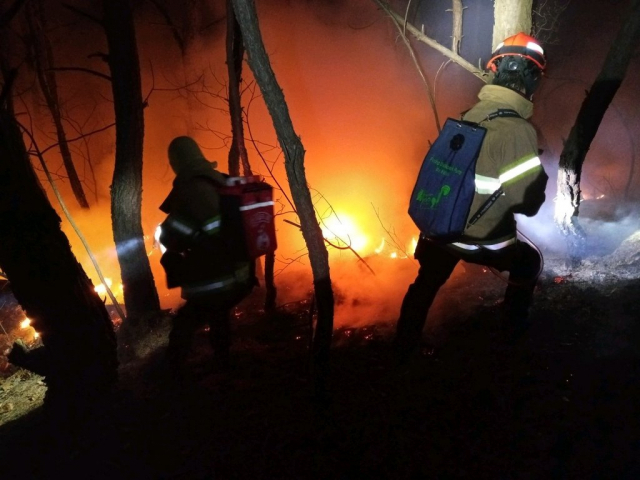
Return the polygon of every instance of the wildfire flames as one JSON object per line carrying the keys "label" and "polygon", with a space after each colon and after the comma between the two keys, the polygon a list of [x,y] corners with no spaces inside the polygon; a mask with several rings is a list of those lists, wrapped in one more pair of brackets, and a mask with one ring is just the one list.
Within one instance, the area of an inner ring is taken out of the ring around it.
{"label": "wildfire flames", "polygon": [[107,296],[107,288],[110,289],[114,296],[118,299],[122,298],[123,291],[123,287],[122,283],[118,283],[114,289],[113,286],[113,282],[111,278],[105,277],[105,284],[101,283],[95,286],[94,289],[100,296]]}
{"label": "wildfire flames", "polygon": [[333,246],[339,248],[350,248],[362,256],[376,255],[383,256],[393,259],[400,258],[406,258],[412,254],[417,244],[417,237],[413,237],[404,245],[399,245],[388,241],[384,238],[375,241],[372,236],[366,233],[365,228],[351,215],[341,213],[333,216],[321,223],[321,227],[324,238]]}
{"label": "wildfire flames", "polygon": [[26,337],[27,337],[25,340],[29,339],[36,340],[39,338],[39,334],[31,325],[31,321],[32,320],[27,317],[25,317],[20,323],[20,328],[21,330],[25,330]]}

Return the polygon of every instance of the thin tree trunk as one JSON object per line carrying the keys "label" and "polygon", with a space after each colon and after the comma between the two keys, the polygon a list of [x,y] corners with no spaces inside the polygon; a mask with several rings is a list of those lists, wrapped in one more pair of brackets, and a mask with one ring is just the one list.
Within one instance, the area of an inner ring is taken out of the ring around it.
{"label": "thin tree trunk", "polygon": [[45,32],[46,17],[42,0],[27,1],[27,20],[32,37],[33,55],[38,82],[53,120],[63,163],[74,195],[81,208],[88,209],[89,205],[85,193],[73,162],[62,121],[62,117],[58,95],[56,77],[53,70],[54,62],[51,46]]}
{"label": "thin tree trunk", "polygon": [[186,119],[187,135],[193,135],[196,129],[196,114],[198,107],[196,92],[192,91],[196,83],[201,82],[201,77],[203,73],[196,58],[197,53],[196,48],[196,38],[200,28],[200,19],[198,13],[198,0],[184,0],[183,7],[184,16],[182,20],[181,34],[183,43],[181,48],[182,62],[186,86],[186,102],[187,110]]}
{"label": "thin tree trunk", "polygon": [[463,29],[463,24],[462,20],[463,16],[463,11],[465,7],[463,7],[462,0],[452,0],[452,45],[451,50],[457,54],[461,53],[460,52],[460,47],[462,39]]}
{"label": "thin tree trunk", "polygon": [[232,142],[228,158],[229,174],[237,177],[240,173],[240,163],[242,163],[244,176],[252,175],[245,143],[242,112],[241,97],[242,68],[244,53],[241,31],[233,10],[232,0],[227,0],[227,27],[226,50],[226,58],[229,81],[228,88],[229,96],[228,101],[231,120]]}
{"label": "thin tree trunk", "polygon": [[325,392],[333,327],[334,309],[334,301],[329,270],[328,254],[317,218],[315,213],[304,170],[304,148],[299,137],[295,132],[284,96],[273,71],[261,37],[254,0],[233,0],[234,9],[241,28],[250,66],[265,99],[266,104],[273,121],[277,136],[285,157],[285,167],[294,203],[300,219],[302,232],[309,254],[313,275],[318,314],[314,336],[312,355],[316,393],[321,394]]}
{"label": "thin tree trunk", "polygon": [[28,354],[25,364],[46,377],[47,391],[44,404],[54,408],[56,415],[78,413],[109,390],[117,380],[117,364],[115,334],[111,320],[102,301],[94,290],[92,283],[74,256],[67,238],[60,228],[60,219],[50,204],[31,166],[21,134],[12,116],[4,106],[0,106],[0,237],[0,268],[10,280],[13,293],[41,337],[44,346]]}
{"label": "thin tree trunk", "polygon": [[601,70],[583,102],[574,125],[571,130],[560,157],[557,181],[557,191],[554,221],[568,242],[568,265],[577,266],[584,255],[585,235],[579,223],[578,218],[581,195],[580,183],[583,164],[593,139],[606,112],[625,76],[632,56],[640,43],[640,0],[632,0],[630,9],[621,28],[608,53]]}
{"label": "thin tree trunk", "polygon": [[264,276],[266,293],[265,298],[265,312],[272,312],[276,309],[277,290],[274,279],[275,256],[275,252],[266,253],[265,259]]}
{"label": "thin tree trunk", "polygon": [[492,45],[492,52],[497,46],[497,45],[505,39],[520,32],[527,34],[531,34],[532,24],[532,8],[533,0],[494,0],[494,21]]}
{"label": "thin tree trunk", "polygon": [[138,318],[144,314],[160,311],[160,303],[145,247],[141,219],[143,151],[144,121],[140,71],[132,11],[128,0],[103,0],[104,24],[109,50],[108,60],[111,73],[116,125],[116,142],[115,165],[111,190],[111,210],[114,239],[121,272],[127,317]]}

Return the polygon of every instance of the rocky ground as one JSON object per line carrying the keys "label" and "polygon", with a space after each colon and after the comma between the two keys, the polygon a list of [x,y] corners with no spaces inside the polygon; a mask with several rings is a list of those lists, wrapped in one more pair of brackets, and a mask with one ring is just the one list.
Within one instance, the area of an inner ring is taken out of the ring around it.
{"label": "rocky ground", "polygon": [[532,314],[535,323],[522,342],[510,345],[499,338],[494,306],[503,290],[485,279],[492,274],[478,269],[445,287],[439,322],[425,331],[424,350],[407,371],[395,372],[390,353],[393,319],[375,319],[360,328],[341,328],[335,332],[328,400],[316,402],[308,373],[309,318],[307,301],[289,305],[268,319],[248,306],[238,314],[235,329],[234,370],[225,376],[210,370],[206,334],[198,336],[191,361],[192,375],[182,383],[173,382],[158,365],[168,325],[166,320],[136,346],[138,359],[122,365],[119,389],[69,434],[51,430],[39,409],[45,388],[41,378],[8,365],[0,365],[0,478],[158,479],[457,478],[489,479],[592,478],[640,479],[639,350],[640,239],[631,237],[611,254],[588,259],[579,268],[569,271],[560,260],[548,254]]}

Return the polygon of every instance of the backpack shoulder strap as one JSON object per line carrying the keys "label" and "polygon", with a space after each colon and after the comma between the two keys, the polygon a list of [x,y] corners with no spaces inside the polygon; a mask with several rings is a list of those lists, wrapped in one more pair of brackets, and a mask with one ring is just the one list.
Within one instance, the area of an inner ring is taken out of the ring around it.
{"label": "backpack shoulder strap", "polygon": [[[467,228],[477,222],[504,192],[501,186],[500,188],[493,193],[481,206],[471,218],[467,224]],[[523,118],[514,109],[499,109],[494,112],[490,113],[485,119],[480,122],[481,123],[485,121],[490,121],[495,118],[500,117],[516,117]]]}
{"label": "backpack shoulder strap", "polygon": [[522,118],[520,114],[514,110],[512,109],[499,109],[487,115],[483,122],[486,121],[490,121],[498,117],[517,117]]}
{"label": "backpack shoulder strap", "polygon": [[[477,124],[480,125],[486,121],[490,121],[498,117],[517,117],[522,118],[520,114],[516,111],[512,109],[499,109],[489,114],[482,120]],[[464,120],[464,116],[468,113],[470,109],[469,109],[461,113],[461,120]]]}

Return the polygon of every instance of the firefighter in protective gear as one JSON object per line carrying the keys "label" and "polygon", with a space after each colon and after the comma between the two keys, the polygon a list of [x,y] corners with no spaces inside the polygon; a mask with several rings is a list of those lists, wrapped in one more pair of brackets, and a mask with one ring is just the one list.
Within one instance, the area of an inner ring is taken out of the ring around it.
{"label": "firefighter in protective gear", "polygon": [[548,178],[538,156],[537,134],[534,128],[527,120],[533,113],[532,95],[546,65],[543,50],[535,40],[523,34],[519,34],[506,40],[496,49],[488,65],[495,74],[491,83],[479,91],[479,102],[464,115],[465,120],[478,123],[499,109],[514,109],[521,117],[499,117],[483,124],[487,131],[477,162],[475,176],[475,192],[470,215],[477,211],[493,193],[500,189],[504,192],[477,222],[468,228],[460,239],[453,243],[441,244],[424,237],[419,239],[415,254],[420,266],[419,273],[404,297],[397,326],[395,342],[399,361],[407,360],[418,346],[429,309],[439,289],[447,280],[460,260],[509,272],[509,283],[506,289],[502,317],[504,331],[510,340],[515,340],[525,332],[528,325],[528,312],[542,262],[540,252],[518,239],[514,214],[535,215],[544,202],[546,185]]}
{"label": "firefighter in protective gear", "polygon": [[237,240],[224,225],[218,188],[225,184],[226,176],[215,169],[217,163],[207,161],[196,142],[191,137],[179,136],[171,142],[168,149],[169,162],[176,175],[171,192],[160,208],[167,216],[161,225],[160,242],[166,250],[161,259],[167,278],[168,288],[181,287],[181,297],[187,301],[176,313],[170,335],[167,355],[170,366],[177,371],[181,369],[188,354],[194,334],[205,323],[209,323],[209,338],[214,351],[214,361],[219,367],[226,368],[229,361],[230,337],[230,317],[232,308],[250,293],[255,283],[253,264],[249,259],[236,256],[233,243]]}

